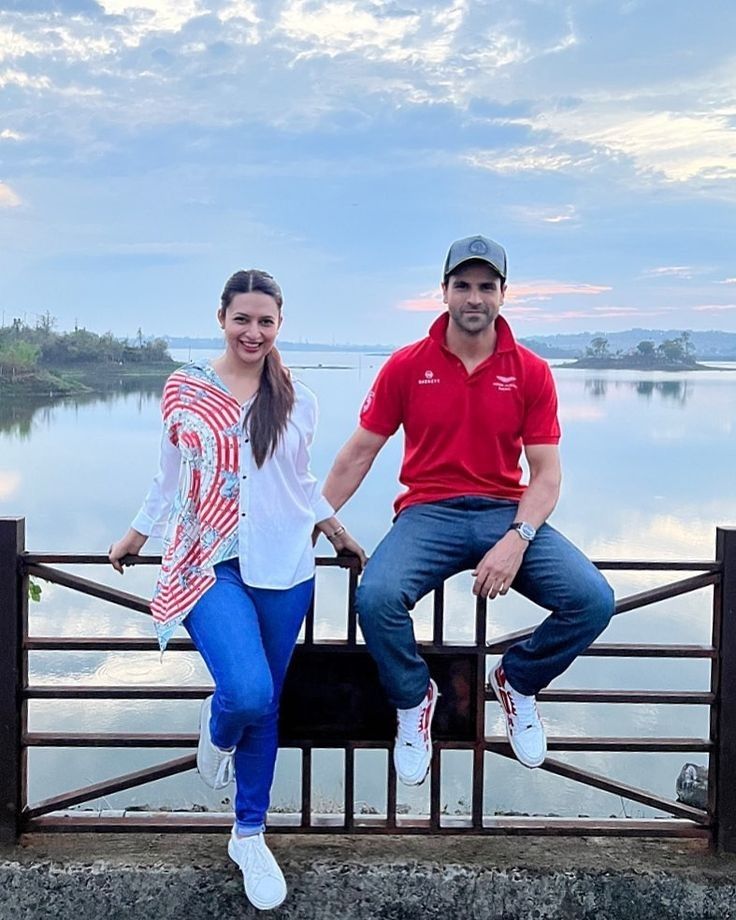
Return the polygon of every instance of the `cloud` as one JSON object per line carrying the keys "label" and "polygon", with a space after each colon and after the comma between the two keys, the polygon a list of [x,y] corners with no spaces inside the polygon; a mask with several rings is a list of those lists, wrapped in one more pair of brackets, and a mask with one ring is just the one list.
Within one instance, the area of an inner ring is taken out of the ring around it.
{"label": "cloud", "polygon": [[691,266],[664,266],[645,270],[643,274],[656,277],[660,277],[664,276],[671,277],[677,277],[687,279],[693,278],[694,270]]}
{"label": "cloud", "polygon": [[429,291],[418,294],[415,298],[408,299],[400,302],[397,308],[401,310],[417,312],[436,312],[444,307],[441,290]]}
{"label": "cloud", "polygon": [[0,182],[0,208],[12,208],[20,206],[22,204],[22,200],[12,188],[3,182]]}
{"label": "cloud", "polygon": [[715,282],[723,285],[727,285],[736,284],[736,278],[727,278],[720,281]]}
{"label": "cloud", "polygon": [[589,168],[595,162],[590,155],[579,156],[564,152],[550,153],[548,147],[539,147],[525,146],[500,155],[493,151],[479,151],[465,155],[462,159],[472,167],[486,170],[500,174],[517,174],[529,172],[564,172]]}
{"label": "cloud", "polygon": [[700,304],[691,308],[696,312],[711,312],[715,313],[736,310],[736,304]]}
{"label": "cloud", "polygon": [[552,296],[573,295],[599,295],[611,291],[613,287],[606,285],[598,285],[576,282],[565,282],[553,280],[534,281],[514,283],[510,285],[506,297],[507,303],[513,304],[539,300],[549,300]]}
{"label": "cloud", "polygon": [[7,140],[20,141],[25,139],[26,135],[20,133],[9,129],[5,129],[2,131],[0,131],[0,140]]}

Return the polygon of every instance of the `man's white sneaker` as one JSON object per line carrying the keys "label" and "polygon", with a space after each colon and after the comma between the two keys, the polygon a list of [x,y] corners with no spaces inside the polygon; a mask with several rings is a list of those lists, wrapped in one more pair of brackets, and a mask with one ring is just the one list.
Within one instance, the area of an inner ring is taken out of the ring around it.
{"label": "man's white sneaker", "polygon": [[234,759],[235,747],[223,750],[213,744],[210,733],[211,704],[213,696],[209,696],[203,701],[200,712],[200,730],[196,762],[198,771],[203,781],[213,789],[220,789],[225,787],[233,781],[234,775]]}
{"label": "man's white sneaker", "polygon": [[420,785],[425,779],[430,767],[432,753],[431,724],[438,695],[437,684],[430,679],[429,687],[423,701],[417,706],[410,709],[397,709],[397,732],[393,753],[395,769],[400,780],[407,785]]}
{"label": "man's white sneaker", "polygon": [[276,860],[265,842],[263,833],[239,838],[233,828],[228,846],[228,855],[242,870],[246,896],[253,906],[262,911],[278,907],[285,899],[287,892],[287,886],[282,872]]}
{"label": "man's white sneaker", "polygon": [[490,674],[490,683],[501,705],[502,712],[505,718],[507,736],[513,751],[519,761],[525,766],[531,768],[540,766],[546,757],[547,747],[545,732],[538,711],[535,697],[523,695],[514,689],[507,680],[503,667],[500,663]]}

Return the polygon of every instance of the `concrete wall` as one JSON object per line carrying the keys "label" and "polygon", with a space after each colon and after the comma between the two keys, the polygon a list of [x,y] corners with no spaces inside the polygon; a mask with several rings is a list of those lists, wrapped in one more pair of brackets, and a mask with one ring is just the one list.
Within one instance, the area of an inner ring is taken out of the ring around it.
{"label": "concrete wall", "polygon": [[[271,916],[287,918],[344,918],[348,920],[420,920],[458,918],[518,920],[617,920],[736,919],[736,857],[716,857],[700,841],[655,841],[555,838],[438,838],[292,837],[275,834],[270,843],[284,870],[291,891],[286,903]],[[240,873],[226,858],[224,836],[122,835],[37,835],[18,847],[0,849],[0,920],[51,918],[58,920],[192,920],[258,916],[245,902]]]}

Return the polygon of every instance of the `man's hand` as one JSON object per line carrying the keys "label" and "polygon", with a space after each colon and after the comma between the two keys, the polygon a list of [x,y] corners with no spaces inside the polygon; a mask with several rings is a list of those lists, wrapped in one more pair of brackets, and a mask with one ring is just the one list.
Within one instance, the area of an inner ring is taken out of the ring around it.
{"label": "man's hand", "polygon": [[472,573],[475,577],[472,590],[475,595],[493,599],[498,595],[506,595],[521,565],[528,544],[514,531],[510,531],[501,538],[483,557]]}

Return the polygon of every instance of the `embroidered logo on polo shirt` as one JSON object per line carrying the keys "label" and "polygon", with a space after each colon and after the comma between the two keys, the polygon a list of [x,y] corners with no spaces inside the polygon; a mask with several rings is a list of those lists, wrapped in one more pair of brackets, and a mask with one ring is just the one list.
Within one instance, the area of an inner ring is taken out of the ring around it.
{"label": "embroidered logo on polo shirt", "polygon": [[374,399],[374,391],[375,390],[371,389],[366,396],[363,404],[360,411],[360,415],[365,414],[369,409]]}
{"label": "embroidered logo on polo shirt", "polygon": [[424,378],[420,378],[417,382],[421,385],[434,384],[440,384],[440,378],[435,377],[432,370],[427,370],[424,374]]}
{"label": "embroidered logo on polo shirt", "polygon": [[492,385],[502,392],[507,392],[517,388],[516,380],[516,376],[506,376],[498,375]]}

